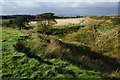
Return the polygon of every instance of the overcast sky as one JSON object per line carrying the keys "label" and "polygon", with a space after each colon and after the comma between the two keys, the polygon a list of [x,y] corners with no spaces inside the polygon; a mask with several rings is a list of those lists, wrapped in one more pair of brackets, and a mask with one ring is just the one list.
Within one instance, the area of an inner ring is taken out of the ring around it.
{"label": "overcast sky", "polygon": [[60,1],[54,0],[49,0],[49,3],[48,0],[43,0],[45,1],[41,0],[42,1],[35,0],[30,2],[30,0],[29,1],[27,0],[19,1],[21,0],[1,0],[1,2],[0,6],[2,7],[2,11],[1,14],[8,15],[15,14],[13,15],[18,14],[27,14],[34,15],[42,13],[51,12],[55,13],[58,16],[88,16],[101,15],[114,14],[118,14],[118,0],[107,0],[109,1],[101,0],[83,0],[85,1],[79,0],[73,0],[75,1],[68,0],[70,1],[66,0],[58,0]]}

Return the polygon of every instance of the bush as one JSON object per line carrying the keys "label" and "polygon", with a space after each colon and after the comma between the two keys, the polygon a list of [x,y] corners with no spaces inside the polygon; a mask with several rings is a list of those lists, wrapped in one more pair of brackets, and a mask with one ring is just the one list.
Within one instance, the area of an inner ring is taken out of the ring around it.
{"label": "bush", "polygon": [[3,26],[10,27],[10,23],[8,22],[3,22]]}
{"label": "bush", "polygon": [[3,26],[10,27],[12,26],[13,20],[6,20],[8,21],[3,21]]}
{"label": "bush", "polygon": [[116,17],[117,18],[113,18],[111,21],[113,22],[113,25],[120,25],[120,18]]}
{"label": "bush", "polygon": [[28,24],[29,21],[27,20],[28,19],[23,16],[19,16],[21,17],[17,17],[15,20],[14,18],[13,25],[18,27],[19,29],[24,28],[26,28],[26,26],[24,25]]}

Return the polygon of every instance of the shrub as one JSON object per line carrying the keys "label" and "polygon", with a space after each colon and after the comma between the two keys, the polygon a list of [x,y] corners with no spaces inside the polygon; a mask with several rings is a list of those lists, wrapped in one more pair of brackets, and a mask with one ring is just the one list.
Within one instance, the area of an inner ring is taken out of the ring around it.
{"label": "shrub", "polygon": [[10,20],[4,21],[3,22],[3,26],[10,27],[12,26],[13,22],[13,20],[11,18]]}
{"label": "shrub", "polygon": [[3,26],[9,27],[10,25],[10,23],[8,22],[3,22]]}
{"label": "shrub", "polygon": [[113,22],[113,25],[120,25],[120,18],[118,17],[114,18],[110,20]]}
{"label": "shrub", "polygon": [[13,25],[18,27],[19,29],[24,28],[26,28],[26,26],[24,25],[28,24],[29,21],[27,20],[28,19],[23,16],[19,16],[21,17],[17,17],[15,20],[14,18]]}

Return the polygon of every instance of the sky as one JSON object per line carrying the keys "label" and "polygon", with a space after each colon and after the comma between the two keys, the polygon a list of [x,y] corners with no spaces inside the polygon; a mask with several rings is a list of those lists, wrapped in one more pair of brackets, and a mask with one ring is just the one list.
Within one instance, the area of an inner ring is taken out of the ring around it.
{"label": "sky", "polygon": [[1,2],[0,6],[2,9],[1,13],[0,14],[3,15],[26,15],[24,14],[29,15],[34,15],[48,12],[52,12],[55,13],[56,16],[94,16],[103,15],[114,14],[118,14],[118,1],[120,0],[106,0],[108,1],[102,0],[83,0],[85,1],[81,0],[1,0]]}

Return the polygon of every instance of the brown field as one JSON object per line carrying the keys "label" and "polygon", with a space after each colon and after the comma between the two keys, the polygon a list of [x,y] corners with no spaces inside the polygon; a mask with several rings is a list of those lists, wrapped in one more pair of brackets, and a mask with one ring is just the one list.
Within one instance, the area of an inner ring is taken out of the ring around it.
{"label": "brown field", "polygon": [[[63,25],[61,26],[66,25],[75,24],[79,24],[80,22],[84,20],[84,18],[71,18],[69,19],[56,19],[57,23],[57,24],[54,25],[56,26],[60,26]],[[33,21],[29,24],[32,25],[36,25],[36,21]]]}

